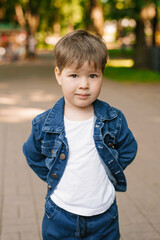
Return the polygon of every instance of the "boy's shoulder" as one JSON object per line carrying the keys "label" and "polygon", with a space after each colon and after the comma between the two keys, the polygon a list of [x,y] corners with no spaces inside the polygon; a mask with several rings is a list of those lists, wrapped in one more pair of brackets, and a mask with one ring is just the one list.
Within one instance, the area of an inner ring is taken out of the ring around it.
{"label": "boy's shoulder", "polygon": [[53,108],[51,108],[47,110],[42,113],[37,115],[32,121],[33,125],[35,125],[41,122],[45,122],[46,119],[52,109]]}
{"label": "boy's shoulder", "polygon": [[121,115],[122,113],[119,109],[112,106],[108,103],[98,99],[94,102],[94,106],[95,114],[97,115],[103,120],[111,120]]}
{"label": "boy's shoulder", "polygon": [[43,126],[47,126],[47,130],[49,125],[50,128],[53,128],[55,124],[55,120],[59,125],[59,121],[61,124],[61,118],[64,111],[63,109],[64,107],[64,98],[60,98],[53,106],[53,107],[47,110],[42,113],[37,115],[32,121],[32,124],[35,128],[37,126],[39,128],[43,128]]}

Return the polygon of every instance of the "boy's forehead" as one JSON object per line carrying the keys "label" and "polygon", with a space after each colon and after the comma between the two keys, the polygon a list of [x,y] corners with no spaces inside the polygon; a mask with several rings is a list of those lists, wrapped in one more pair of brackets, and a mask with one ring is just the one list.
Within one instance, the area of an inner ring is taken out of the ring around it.
{"label": "boy's forehead", "polygon": [[65,66],[65,68],[66,68],[77,71],[82,69],[82,68],[87,70],[88,71],[95,71],[100,70],[98,71],[102,70],[98,68],[94,62],[85,61],[83,64],[78,64],[80,63],[74,64],[74,63],[68,66]]}

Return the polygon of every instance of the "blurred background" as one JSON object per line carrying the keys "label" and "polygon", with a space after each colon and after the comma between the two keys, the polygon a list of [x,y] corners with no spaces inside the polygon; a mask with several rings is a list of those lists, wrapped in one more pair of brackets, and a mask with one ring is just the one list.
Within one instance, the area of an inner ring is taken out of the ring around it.
{"label": "blurred background", "polygon": [[[103,37],[107,44],[111,60],[109,64],[108,74],[112,74],[112,67],[133,67],[139,69],[149,69],[160,73],[160,0],[71,0],[47,0],[18,0],[14,1],[10,0],[0,0],[0,65],[5,61],[15,61],[24,59],[27,57],[34,58],[36,51],[53,50],[54,46],[61,36],[75,29],[86,29]],[[118,61],[121,57],[125,61]],[[123,69],[121,68],[122,74]]]}

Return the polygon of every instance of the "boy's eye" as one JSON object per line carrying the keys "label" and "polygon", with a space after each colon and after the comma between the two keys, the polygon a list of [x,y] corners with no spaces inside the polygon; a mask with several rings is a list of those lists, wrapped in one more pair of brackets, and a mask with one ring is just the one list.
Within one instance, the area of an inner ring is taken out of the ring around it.
{"label": "boy's eye", "polygon": [[71,74],[70,77],[75,78],[79,77],[78,76],[77,74]]}
{"label": "boy's eye", "polygon": [[90,74],[90,78],[96,78],[97,76],[97,74]]}

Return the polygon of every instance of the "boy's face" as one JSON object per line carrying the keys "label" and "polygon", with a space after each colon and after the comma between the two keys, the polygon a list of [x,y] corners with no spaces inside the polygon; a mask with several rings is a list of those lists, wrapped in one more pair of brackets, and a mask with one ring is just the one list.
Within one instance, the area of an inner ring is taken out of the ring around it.
{"label": "boy's face", "polygon": [[66,67],[60,72],[57,66],[55,69],[55,72],[56,78],[59,84],[62,88],[63,93],[65,100],[65,107],[72,108],[72,109],[85,108],[90,108],[92,104],[97,98],[99,96],[102,84],[102,71],[100,70],[96,70],[86,62],[81,66],[83,67],[76,69],[72,66]]}

